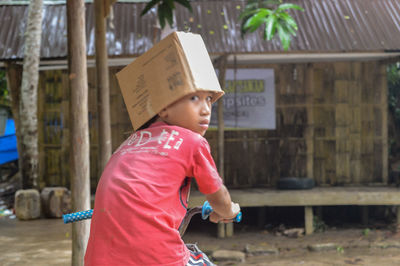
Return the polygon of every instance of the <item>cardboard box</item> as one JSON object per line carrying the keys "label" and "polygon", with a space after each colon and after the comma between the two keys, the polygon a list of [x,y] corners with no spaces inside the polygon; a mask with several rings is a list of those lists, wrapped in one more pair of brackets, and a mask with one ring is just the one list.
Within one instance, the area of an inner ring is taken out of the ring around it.
{"label": "cardboard box", "polygon": [[136,130],[156,115],[164,108],[186,95],[199,90],[210,91],[216,91],[213,102],[224,94],[221,88],[212,63],[201,36],[197,34],[181,32],[174,32],[156,44],[149,50],[116,74],[122,93],[134,130]]}

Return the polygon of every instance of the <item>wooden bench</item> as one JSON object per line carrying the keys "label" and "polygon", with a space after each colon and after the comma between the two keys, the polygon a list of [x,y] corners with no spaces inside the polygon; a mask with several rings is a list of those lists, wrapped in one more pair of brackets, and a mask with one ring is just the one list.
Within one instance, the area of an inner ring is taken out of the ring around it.
{"label": "wooden bench", "polygon": [[[305,215],[305,234],[313,234],[313,211],[312,207],[317,206],[360,205],[358,206],[379,205],[388,205],[397,206],[397,224],[400,224],[400,189],[395,187],[318,187],[308,190],[287,190],[265,189],[235,189],[229,190],[233,201],[238,203],[243,207],[266,207],[289,206],[303,206]],[[189,205],[190,207],[202,205],[206,197],[197,191],[193,191],[190,196]]]}

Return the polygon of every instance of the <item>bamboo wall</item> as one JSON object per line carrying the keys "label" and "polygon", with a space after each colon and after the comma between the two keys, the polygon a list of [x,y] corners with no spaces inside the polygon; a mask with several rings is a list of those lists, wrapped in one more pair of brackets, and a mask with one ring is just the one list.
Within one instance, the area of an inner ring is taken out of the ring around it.
{"label": "bamboo wall", "polygon": [[[276,130],[241,130],[225,132],[225,181],[229,188],[252,187],[273,187],[281,176],[311,177],[321,186],[351,185],[376,183],[387,184],[387,105],[386,98],[387,90],[385,65],[378,62],[341,62],[333,63],[287,64],[261,66],[275,69]],[[40,145],[40,158],[41,186],[62,185],[69,186],[68,159],[68,83],[66,71],[57,70],[41,72],[39,97]],[[116,69],[110,70],[111,93],[111,107],[112,141],[114,150],[129,135],[132,129],[115,77]],[[89,111],[91,150],[91,186],[93,192],[100,174],[97,170],[97,140],[95,76],[95,69],[89,69]],[[210,143],[214,157],[216,160],[217,140],[217,131],[210,130],[206,135]]]}

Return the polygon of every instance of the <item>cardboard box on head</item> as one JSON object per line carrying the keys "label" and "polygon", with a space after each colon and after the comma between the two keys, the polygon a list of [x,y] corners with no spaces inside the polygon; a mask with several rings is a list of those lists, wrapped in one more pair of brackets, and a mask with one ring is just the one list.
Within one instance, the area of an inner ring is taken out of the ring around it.
{"label": "cardboard box on head", "polygon": [[173,32],[116,74],[118,81],[134,130],[138,129],[161,111],[161,110],[184,96],[197,91],[210,91],[215,92],[213,99],[213,103],[224,94],[221,88],[212,63],[201,36],[197,34],[181,32]]}

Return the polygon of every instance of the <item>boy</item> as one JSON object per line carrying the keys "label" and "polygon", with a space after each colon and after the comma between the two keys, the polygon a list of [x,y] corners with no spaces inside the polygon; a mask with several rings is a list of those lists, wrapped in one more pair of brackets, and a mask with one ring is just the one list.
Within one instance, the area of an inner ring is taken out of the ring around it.
{"label": "boy", "polygon": [[186,265],[213,265],[201,251],[188,249],[181,239],[178,229],[187,210],[191,176],[196,178],[199,189],[206,197],[214,211],[210,216],[211,222],[230,222],[240,211],[239,205],[231,202],[231,198],[218,173],[210,153],[209,146],[204,136],[210,122],[211,104],[223,94],[221,89],[210,88],[210,90],[196,90],[188,93],[171,103],[166,103],[153,119],[130,136],[115,152],[105,168],[97,188],[89,240],[85,258],[85,265]]}

